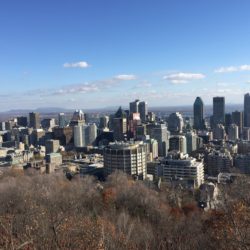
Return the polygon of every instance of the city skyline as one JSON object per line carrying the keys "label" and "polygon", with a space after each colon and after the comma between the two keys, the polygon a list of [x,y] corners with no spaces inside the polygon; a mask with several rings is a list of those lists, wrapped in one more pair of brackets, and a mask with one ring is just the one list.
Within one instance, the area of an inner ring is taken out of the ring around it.
{"label": "city skyline", "polygon": [[151,1],[146,2],[139,1],[135,3],[131,1],[122,2],[112,1],[75,1],[71,3],[64,1],[52,1],[34,2],[28,1],[1,2],[0,15],[1,38],[0,45],[0,82],[1,86],[0,111],[15,109],[34,109],[40,107],[60,107],[74,109],[80,107],[85,109],[121,105],[125,105],[134,99],[146,100],[153,107],[191,105],[196,96],[200,96],[206,105],[211,105],[213,96],[225,96],[227,104],[241,104],[245,93],[249,93],[250,77],[249,47],[250,37],[246,32],[250,19],[248,12],[250,2],[232,3],[224,1],[211,1],[205,4],[198,1],[174,1],[159,1],[157,5]]}

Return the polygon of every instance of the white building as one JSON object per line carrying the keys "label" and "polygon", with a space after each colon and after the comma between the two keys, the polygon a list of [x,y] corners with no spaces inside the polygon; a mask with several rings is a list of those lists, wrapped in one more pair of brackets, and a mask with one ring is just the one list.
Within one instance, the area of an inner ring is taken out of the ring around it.
{"label": "white building", "polygon": [[174,159],[170,157],[164,159],[160,161],[160,165],[162,168],[163,179],[167,181],[176,180],[181,180],[185,181],[188,185],[198,189],[200,185],[204,183],[204,166],[203,162],[199,162],[195,159],[190,157],[187,156],[189,155],[184,155],[178,159]]}
{"label": "white building", "polygon": [[124,172],[129,175],[133,176],[140,179],[146,179],[146,160],[147,154],[146,145],[142,142],[116,142],[108,145],[104,150],[104,167],[106,174],[110,174],[116,170],[120,170]]}
{"label": "white building", "polygon": [[97,126],[94,124],[90,124],[88,125],[82,125],[74,126],[74,143],[75,147],[84,147],[88,146],[93,145],[97,136]]}
{"label": "white building", "polygon": [[182,133],[182,132],[184,125],[184,121],[182,115],[178,112],[174,113],[172,113],[168,118],[168,130],[172,133],[170,134]]}
{"label": "white building", "polygon": [[231,124],[228,129],[228,139],[232,141],[235,141],[239,139],[239,127],[235,124]]}

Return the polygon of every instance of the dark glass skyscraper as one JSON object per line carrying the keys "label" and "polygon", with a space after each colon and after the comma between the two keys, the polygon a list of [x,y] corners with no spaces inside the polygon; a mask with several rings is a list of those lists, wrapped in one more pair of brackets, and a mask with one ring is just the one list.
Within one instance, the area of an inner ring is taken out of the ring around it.
{"label": "dark glass skyscraper", "polygon": [[216,127],[217,124],[225,124],[225,98],[223,97],[214,97],[213,100],[213,127]]}
{"label": "dark glass skyscraper", "polygon": [[146,118],[148,114],[148,110],[147,103],[145,101],[141,101],[140,103],[139,101],[138,110],[139,111],[141,120],[144,122],[146,121]]}
{"label": "dark glass skyscraper", "polygon": [[194,123],[194,128],[197,129],[203,129],[204,127],[204,105],[202,99],[199,97],[197,97],[194,103],[193,107]]}
{"label": "dark glass skyscraper", "polygon": [[242,136],[243,128],[243,112],[238,111],[234,111],[233,113],[232,111],[232,123],[236,124],[239,128],[239,132],[240,136]]}
{"label": "dark glass skyscraper", "polygon": [[29,122],[30,122],[29,124],[31,128],[38,129],[40,128],[40,117],[39,113],[37,113],[31,112],[33,113],[29,113]]}
{"label": "dark glass skyscraper", "polygon": [[250,94],[248,93],[244,95],[244,127],[250,127]]}

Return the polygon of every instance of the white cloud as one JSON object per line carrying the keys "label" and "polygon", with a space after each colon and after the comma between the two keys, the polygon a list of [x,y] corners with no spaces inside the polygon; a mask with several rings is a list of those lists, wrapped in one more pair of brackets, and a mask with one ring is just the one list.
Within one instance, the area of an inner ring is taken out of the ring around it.
{"label": "white cloud", "polygon": [[124,81],[127,81],[136,79],[136,75],[119,75],[106,79],[93,81],[89,83],[73,84],[64,86],[63,88],[56,90],[51,94],[54,95],[66,95],[82,93],[84,94],[87,93],[91,93],[107,89],[119,84]]}
{"label": "white cloud", "polygon": [[196,73],[186,73],[180,72],[178,73],[170,74],[163,77],[164,80],[167,80],[174,84],[178,84],[187,83],[193,80],[198,80],[206,78],[204,74]]}
{"label": "white cloud", "polygon": [[131,80],[135,80],[136,78],[136,76],[134,75],[123,74],[115,76],[114,75],[114,79],[119,80],[126,81]]}
{"label": "white cloud", "polygon": [[83,61],[79,61],[81,62],[68,63],[64,63],[63,66],[65,68],[86,68],[90,66],[87,62]]}
{"label": "white cloud", "polygon": [[235,72],[246,71],[250,71],[250,65],[243,65],[239,66],[236,66],[222,67],[215,70],[215,73],[226,73]]}
{"label": "white cloud", "polygon": [[100,90],[99,87],[92,83],[91,84],[87,83],[83,83],[85,84],[71,85],[70,85],[60,89],[53,92],[52,95],[65,95],[72,94],[85,93],[96,92]]}

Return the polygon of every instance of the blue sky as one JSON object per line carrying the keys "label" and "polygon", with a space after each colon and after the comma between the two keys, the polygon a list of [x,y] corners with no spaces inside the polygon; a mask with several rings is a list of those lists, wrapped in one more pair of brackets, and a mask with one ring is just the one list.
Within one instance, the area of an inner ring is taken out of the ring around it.
{"label": "blue sky", "polygon": [[94,108],[110,106],[124,105],[136,98],[147,101],[150,106],[166,106],[192,104],[196,96],[201,96],[206,104],[211,104],[213,96],[226,96],[226,103],[243,103],[243,93],[249,92],[250,82],[250,0],[231,1],[221,0],[159,0],[155,1],[147,0],[73,0],[42,0],[12,0],[0,2],[0,110],[22,108],[53,107],[78,108]]}

